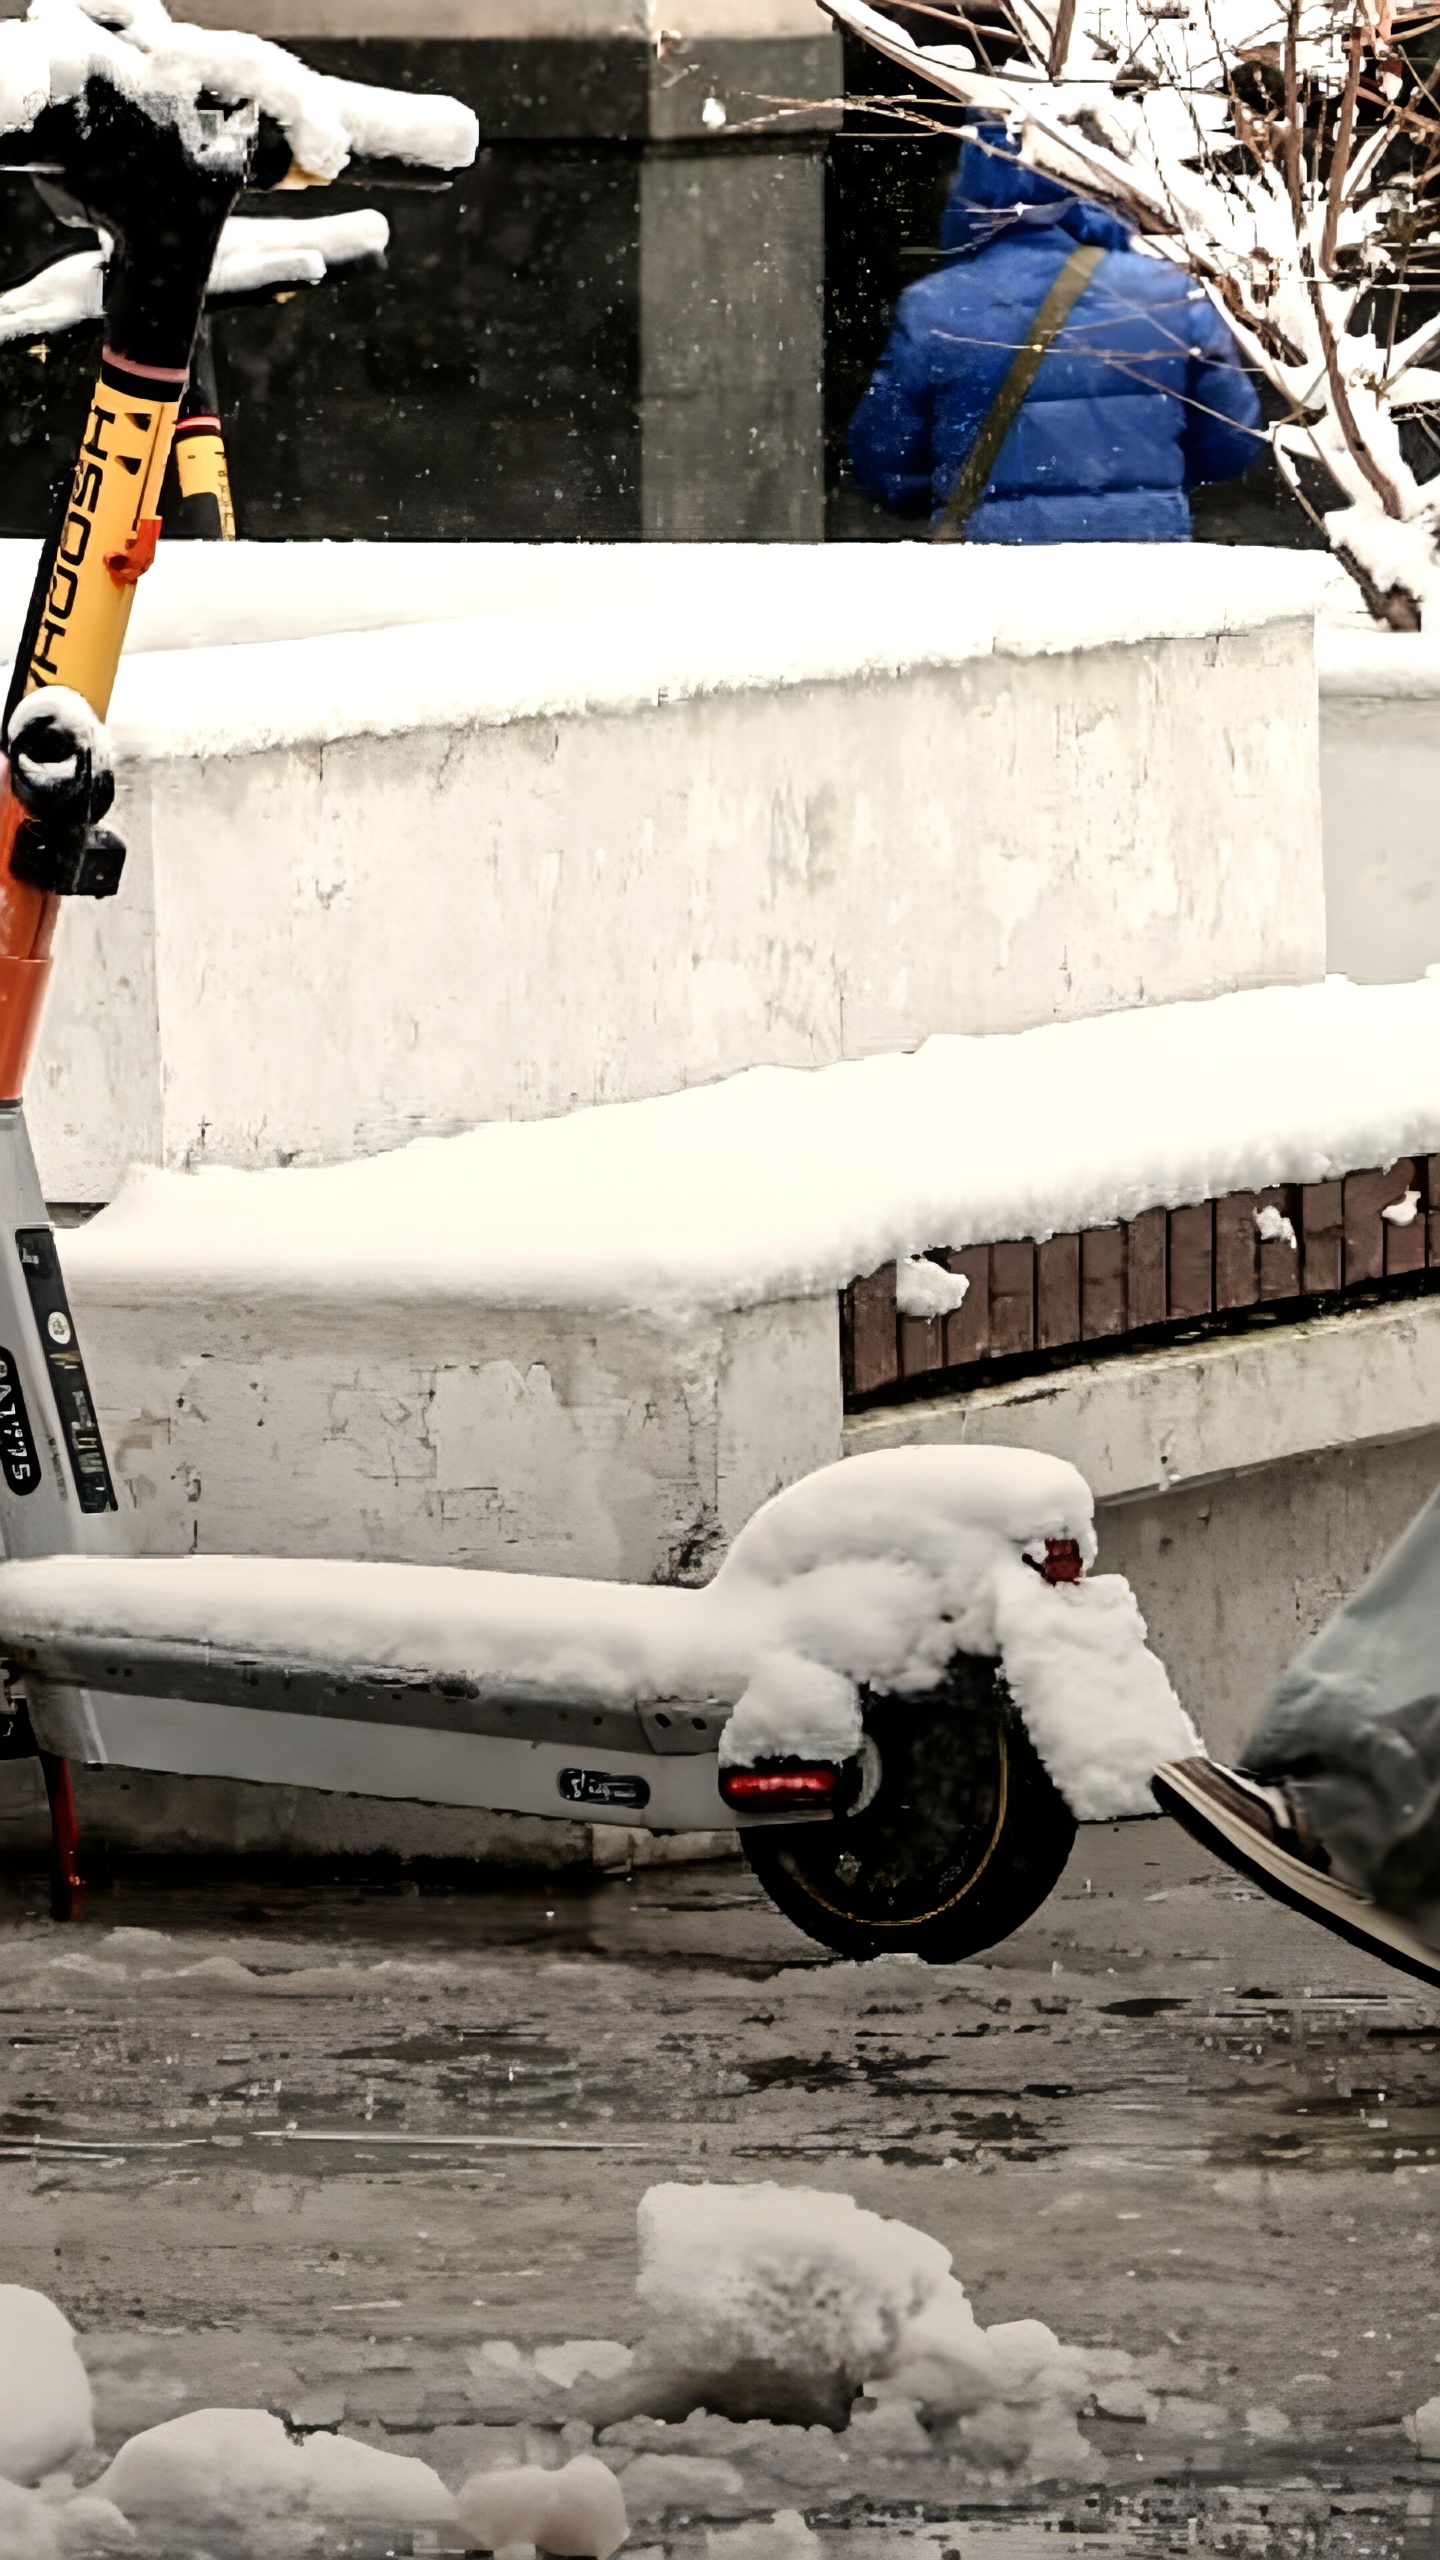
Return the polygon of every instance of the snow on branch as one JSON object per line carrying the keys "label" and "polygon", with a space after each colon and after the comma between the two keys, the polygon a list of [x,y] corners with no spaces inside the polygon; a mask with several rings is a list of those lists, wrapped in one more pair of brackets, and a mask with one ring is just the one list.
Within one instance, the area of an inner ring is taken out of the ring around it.
{"label": "snow on branch", "polygon": [[832,18],[905,74],[905,95],[885,102],[903,116],[933,125],[987,118],[1003,123],[1026,163],[1124,213],[1154,251],[1191,273],[1233,329],[1248,361],[1279,396],[1271,440],[1281,472],[1313,515],[1317,508],[1300,466],[1319,463],[1340,502],[1322,516],[1328,540],[1380,621],[1414,630],[1439,592],[1440,478],[1418,479],[1401,444],[1399,416],[1433,404],[1440,382],[1422,363],[1440,344],[1435,318],[1403,335],[1408,295],[1432,288],[1440,267],[1440,111],[1431,98],[1436,11],[1431,0],[925,0],[922,40],[866,0],[821,0]]}

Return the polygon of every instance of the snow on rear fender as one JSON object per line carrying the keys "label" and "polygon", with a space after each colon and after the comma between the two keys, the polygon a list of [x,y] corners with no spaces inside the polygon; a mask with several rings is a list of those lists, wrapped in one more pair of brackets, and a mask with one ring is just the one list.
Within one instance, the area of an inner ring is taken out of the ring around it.
{"label": "snow on rear fender", "polygon": [[1146,1645],[1144,1623],[1125,1579],[1109,1575],[1053,1587],[1038,1570],[1049,1541],[1073,1541],[1085,1566],[1094,1561],[1093,1496],[1081,1475],[1065,1461],[1024,1449],[941,1447],[891,1450],[839,1461],[776,1497],[743,1530],[702,1600],[749,1621],[751,1675],[720,1741],[721,1764],[742,1767],[773,1757],[849,1758],[861,1740],[860,1689],[904,1695],[934,1689],[957,1651],[1000,1658],[1012,1694],[1044,1764],[1078,1820],[1151,1812],[1150,1777],[1157,1764],[1200,1747],[1162,1666]]}

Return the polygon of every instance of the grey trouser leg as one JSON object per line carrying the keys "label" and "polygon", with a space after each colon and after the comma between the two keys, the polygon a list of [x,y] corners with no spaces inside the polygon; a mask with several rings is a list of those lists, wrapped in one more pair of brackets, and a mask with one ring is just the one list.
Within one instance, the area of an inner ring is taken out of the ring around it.
{"label": "grey trouser leg", "polygon": [[1243,1768],[1268,1783],[1284,1780],[1342,1873],[1389,1909],[1408,1915],[1440,1903],[1440,1495],[1438,1490],[1357,1594],[1343,1606],[1287,1670],[1243,1756]]}

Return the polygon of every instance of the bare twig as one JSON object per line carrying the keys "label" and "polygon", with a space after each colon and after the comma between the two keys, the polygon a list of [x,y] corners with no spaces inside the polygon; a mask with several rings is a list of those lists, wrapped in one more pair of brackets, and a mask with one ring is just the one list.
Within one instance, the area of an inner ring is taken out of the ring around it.
{"label": "bare twig", "polygon": [[1352,23],[1346,83],[1342,99],[1332,158],[1327,208],[1320,252],[1320,265],[1323,275],[1330,276],[1334,266],[1338,228],[1353,139],[1356,108],[1359,93],[1362,57],[1361,33],[1358,23]]}

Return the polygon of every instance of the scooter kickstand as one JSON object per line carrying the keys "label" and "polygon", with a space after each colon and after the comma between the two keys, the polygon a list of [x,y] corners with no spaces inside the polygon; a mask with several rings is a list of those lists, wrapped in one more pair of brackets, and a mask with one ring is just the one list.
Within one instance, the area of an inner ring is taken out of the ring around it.
{"label": "scooter kickstand", "polygon": [[83,1909],[84,1881],[79,1868],[79,1826],[72,1776],[68,1761],[64,1757],[42,1750],[39,1754],[49,1806],[51,1830],[51,1916],[59,1923],[80,1918]]}

